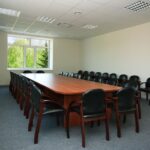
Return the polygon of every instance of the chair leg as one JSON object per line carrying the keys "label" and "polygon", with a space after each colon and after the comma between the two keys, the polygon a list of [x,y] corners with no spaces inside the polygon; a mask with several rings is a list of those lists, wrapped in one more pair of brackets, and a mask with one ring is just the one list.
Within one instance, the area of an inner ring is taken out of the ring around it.
{"label": "chair leg", "polygon": [[60,126],[60,117],[58,113],[56,115],[57,126]]}
{"label": "chair leg", "polygon": [[70,131],[70,127],[69,120],[70,122],[69,116],[70,118],[70,112],[68,110],[66,113],[66,117],[65,115],[66,119],[66,128],[67,138],[70,138],[70,132],[69,129]]}
{"label": "chair leg", "polygon": [[40,111],[38,115],[38,118],[36,127],[34,137],[34,144],[37,144],[38,142],[38,136],[41,124],[42,118],[42,111]]}
{"label": "chair leg", "polygon": [[106,117],[105,121],[105,125],[106,133],[106,140],[109,140],[109,130],[108,119]]}
{"label": "chair leg", "polygon": [[148,102],[148,92],[146,92],[146,99]]}
{"label": "chair leg", "polygon": [[137,101],[138,107],[138,116],[140,120],[141,118],[141,106],[139,98]]}
{"label": "chair leg", "polygon": [[20,109],[23,110],[24,97],[20,97],[19,103],[20,105]]}
{"label": "chair leg", "polygon": [[123,123],[126,123],[126,117],[127,117],[125,113],[123,116]]}
{"label": "chair leg", "polygon": [[121,137],[121,125],[120,118],[120,114],[118,110],[118,102],[115,101],[114,105],[115,109],[115,116],[116,120],[117,132],[117,136],[120,137]]}
{"label": "chair leg", "polygon": [[99,119],[97,122],[98,127],[99,125],[100,127],[100,123],[101,123]]}
{"label": "chair leg", "polygon": [[26,113],[29,101],[28,103],[28,97],[25,97],[25,102],[24,106],[25,104],[24,109],[24,116],[26,116]]}
{"label": "chair leg", "polygon": [[94,122],[92,120],[90,123],[90,127],[93,128],[94,126]]}
{"label": "chair leg", "polygon": [[80,122],[81,126],[82,140],[82,147],[85,147],[85,127],[84,120],[82,116],[80,116]]}
{"label": "chair leg", "polygon": [[135,110],[134,116],[135,114],[135,121],[136,131],[138,134],[139,130],[139,122],[138,117],[139,119],[138,114],[138,110]]}
{"label": "chair leg", "polygon": [[30,117],[28,127],[28,131],[31,131],[33,125],[34,113],[34,109],[32,108],[31,116]]}
{"label": "chair leg", "polygon": [[30,103],[29,103],[26,110],[26,119],[30,118],[29,117],[30,110],[31,106]]}
{"label": "chair leg", "polygon": [[120,116],[119,112],[116,112],[116,119],[117,131],[117,136],[120,137],[121,137],[121,129]]}

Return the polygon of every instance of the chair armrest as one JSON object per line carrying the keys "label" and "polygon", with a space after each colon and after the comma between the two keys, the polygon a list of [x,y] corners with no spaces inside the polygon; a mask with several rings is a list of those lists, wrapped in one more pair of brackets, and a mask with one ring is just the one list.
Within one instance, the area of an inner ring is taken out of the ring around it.
{"label": "chair armrest", "polygon": [[147,82],[141,82],[140,85],[142,85],[143,84]]}
{"label": "chair armrest", "polygon": [[118,100],[118,97],[112,97],[112,100],[116,100],[114,101]]}
{"label": "chair armrest", "polygon": [[69,105],[69,107],[81,106],[82,105],[82,101],[72,101]]}
{"label": "chair armrest", "polygon": [[59,106],[63,108],[63,106],[59,103],[55,101],[47,99],[41,99],[40,103],[45,104],[54,104]]}

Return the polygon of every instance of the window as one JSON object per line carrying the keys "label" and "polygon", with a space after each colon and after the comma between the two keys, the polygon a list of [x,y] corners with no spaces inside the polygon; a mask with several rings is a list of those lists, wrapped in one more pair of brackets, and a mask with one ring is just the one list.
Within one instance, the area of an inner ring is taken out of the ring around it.
{"label": "window", "polygon": [[12,35],[8,35],[8,51],[7,60],[8,68],[11,69],[40,69],[38,68],[47,69],[52,69],[52,57],[53,41],[49,39],[44,39],[32,37],[20,36]]}

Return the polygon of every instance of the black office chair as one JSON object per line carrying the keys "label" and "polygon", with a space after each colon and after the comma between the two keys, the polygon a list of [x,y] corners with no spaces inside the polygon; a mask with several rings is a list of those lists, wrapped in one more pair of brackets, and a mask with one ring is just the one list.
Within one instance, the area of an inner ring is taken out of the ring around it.
{"label": "black office chair", "polygon": [[106,136],[106,140],[109,140],[109,135],[108,118],[108,113],[107,104],[105,98],[105,93],[103,90],[99,89],[94,89],[89,91],[88,91],[83,94],[82,97],[82,101],[78,102],[76,101],[71,103],[70,105],[66,116],[67,120],[66,119],[67,125],[67,135],[68,139],[70,137],[69,130],[69,116],[70,112],[74,112],[78,114],[80,117],[80,123],[82,134],[82,146],[85,147],[85,122],[92,122],[102,120],[105,122]]}
{"label": "black office chair", "polygon": [[125,87],[126,83],[127,85],[128,80],[128,76],[125,74],[121,74],[118,79],[118,86]]}
{"label": "black office chair", "polygon": [[16,86],[15,79],[15,73],[11,71],[10,72],[10,78],[9,89],[12,95],[14,96],[15,86]]}
{"label": "black office chair", "polygon": [[[148,102],[150,106],[150,100],[148,99],[148,95],[150,92],[150,78],[149,78],[145,81],[147,82],[142,82],[140,85],[139,91],[140,89],[141,92],[145,92],[146,94],[146,99]],[[143,86],[144,84],[144,88]]]}
{"label": "black office chair", "polygon": [[95,72],[94,71],[90,71],[89,74],[88,80],[90,81],[94,81],[95,77]]}
{"label": "black office chair", "polygon": [[97,82],[101,82],[101,72],[97,72],[95,73],[95,77],[94,81]]}
{"label": "black office chair", "polygon": [[46,73],[42,70],[37,70],[36,73]]}
{"label": "black office chair", "polygon": [[24,70],[23,73],[32,73],[32,71],[30,70]]}
{"label": "black office chair", "polygon": [[83,71],[81,70],[79,70],[76,75],[76,78],[81,79],[83,78]]}
{"label": "black office chair", "polygon": [[113,85],[117,85],[117,74],[115,73],[111,73],[108,79],[107,84]]}
{"label": "black office chair", "polygon": [[132,77],[131,75],[128,82],[133,84],[137,84],[138,88],[139,89],[141,81],[140,82],[140,77],[136,75],[132,75]]}
{"label": "black office chair", "polygon": [[85,71],[84,70],[83,75],[82,79],[87,80],[88,80],[89,76],[89,72],[88,71]]}
{"label": "black office chair", "polygon": [[53,101],[49,99],[48,100],[46,99],[42,99],[42,93],[40,89],[33,83],[32,82],[31,95],[31,104],[32,110],[29,121],[28,127],[28,131],[31,131],[33,124],[34,115],[37,114],[38,118],[37,117],[37,122],[35,131],[34,136],[34,142],[35,144],[38,143],[38,136],[43,115],[52,114],[54,114],[63,113],[64,111],[63,107],[58,103],[55,101]]}
{"label": "black office chair", "polygon": [[117,93],[117,97],[115,97],[113,98],[114,102],[116,118],[117,134],[118,137],[121,137],[121,123],[120,118],[121,120],[121,115],[125,115],[129,113],[133,113],[135,118],[135,123],[136,129],[135,129],[138,134],[139,130],[139,122],[138,117],[139,119],[138,114],[138,108],[136,93],[135,89],[131,87],[127,87],[129,88],[125,88],[121,90]]}
{"label": "black office chair", "polygon": [[135,79],[137,78],[133,79],[135,78],[132,79],[131,77],[130,81],[129,79],[127,83],[126,83],[124,87],[127,88],[128,87],[129,88],[133,88],[136,92],[136,98],[137,96],[136,100],[138,107],[139,118],[141,118],[141,94],[139,90],[139,82],[140,84],[139,80]]}
{"label": "black office chair", "polygon": [[67,76],[69,76],[69,72],[63,72],[63,76],[69,77]]}
{"label": "black office chair", "polygon": [[101,79],[101,83],[105,83],[106,84],[107,83],[109,78],[109,74],[105,72],[105,73],[102,74]]}

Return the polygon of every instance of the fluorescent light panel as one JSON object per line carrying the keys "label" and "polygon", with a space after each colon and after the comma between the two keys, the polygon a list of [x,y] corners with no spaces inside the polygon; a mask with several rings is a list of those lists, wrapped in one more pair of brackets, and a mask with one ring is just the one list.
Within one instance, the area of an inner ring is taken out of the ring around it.
{"label": "fluorescent light panel", "polygon": [[37,18],[37,22],[38,21],[46,23],[52,23],[57,19],[53,18],[50,18],[45,16],[41,16]]}
{"label": "fluorescent light panel", "polygon": [[10,9],[0,8],[0,14],[4,14],[5,15],[19,17],[20,15],[20,11]]}
{"label": "fluorescent light panel", "polygon": [[84,25],[82,28],[86,29],[90,29],[90,30],[94,29],[98,27],[98,25],[94,25],[86,24],[88,25]]}

